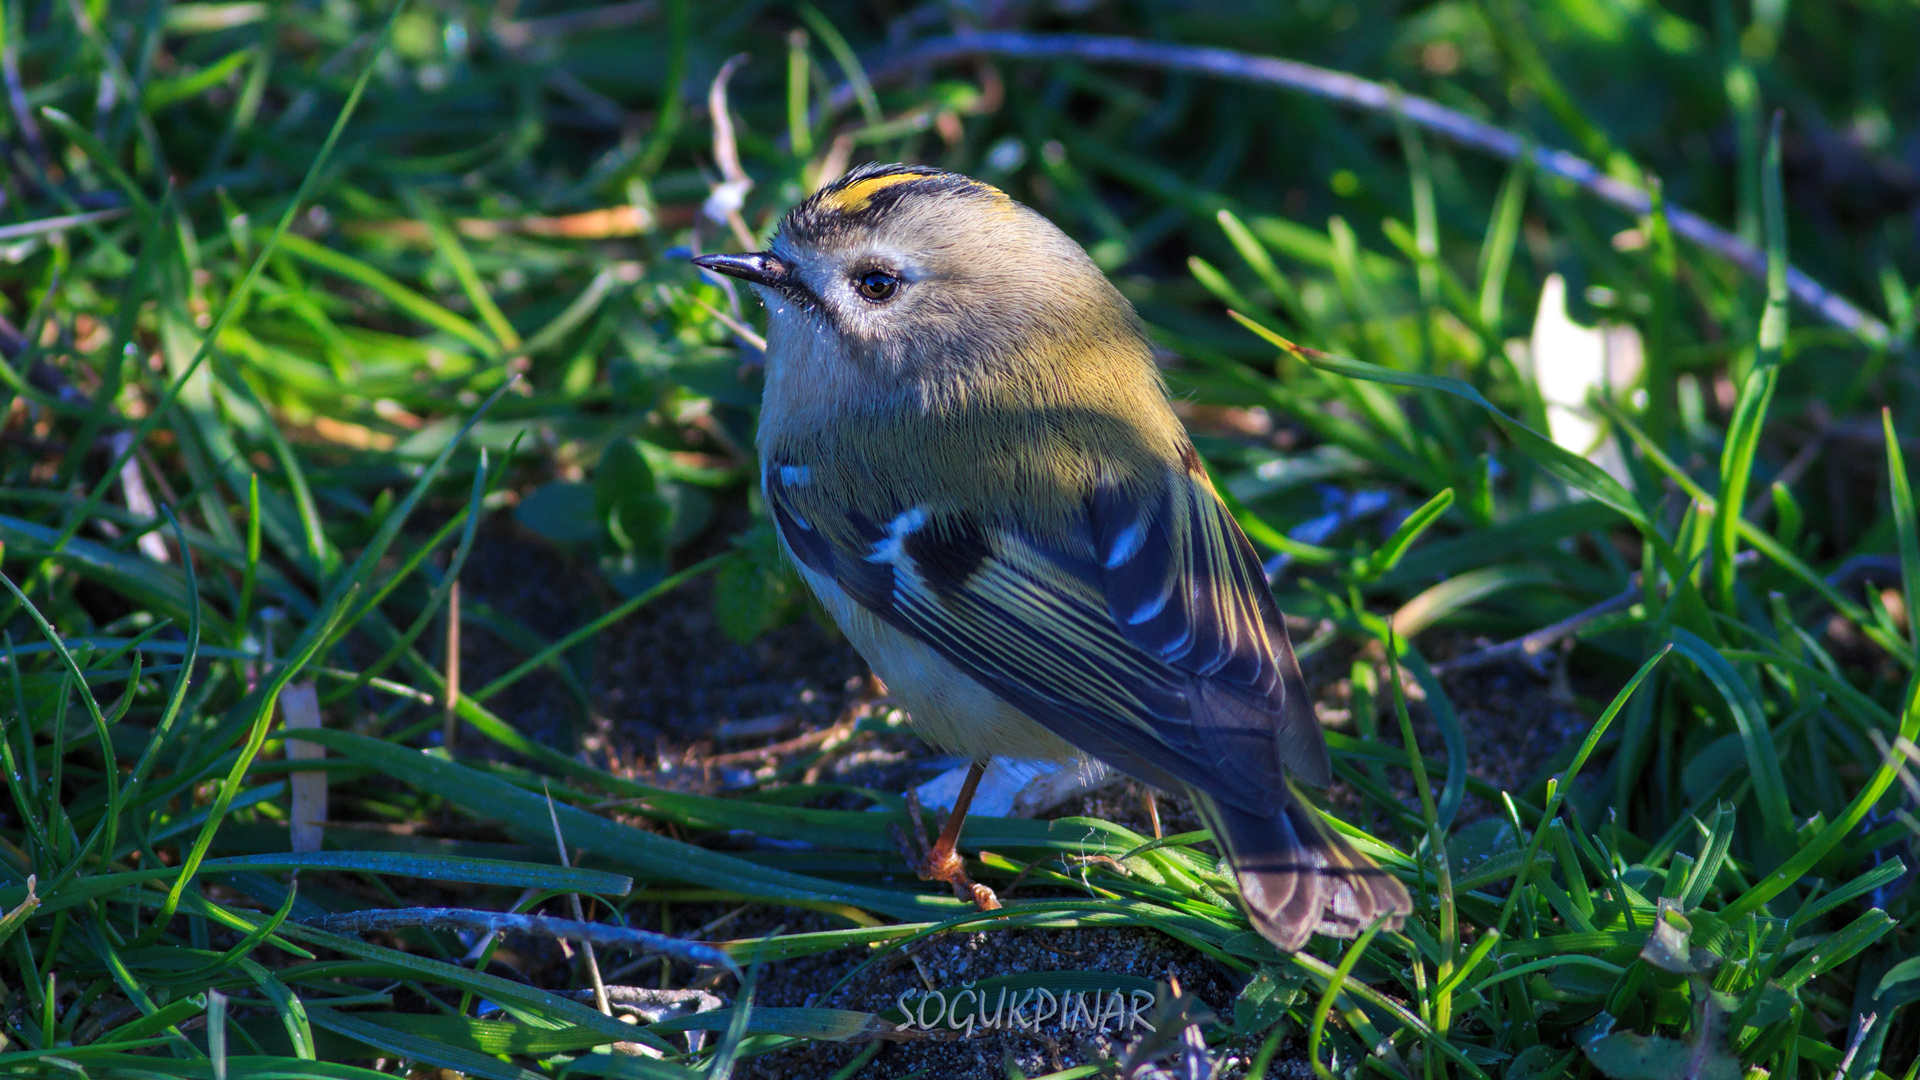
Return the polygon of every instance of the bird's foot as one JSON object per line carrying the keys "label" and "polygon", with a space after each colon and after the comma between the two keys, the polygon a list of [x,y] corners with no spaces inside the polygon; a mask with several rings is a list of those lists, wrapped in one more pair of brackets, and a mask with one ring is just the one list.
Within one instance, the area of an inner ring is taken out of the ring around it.
{"label": "bird's foot", "polygon": [[987,886],[972,881],[966,873],[963,860],[956,849],[957,835],[950,837],[945,829],[937,841],[930,847],[926,844],[922,808],[916,792],[910,788],[905,795],[912,827],[907,830],[894,829],[895,839],[906,860],[921,880],[946,882],[952,888],[957,898],[971,902],[980,910],[995,910],[1001,907],[996,894]]}

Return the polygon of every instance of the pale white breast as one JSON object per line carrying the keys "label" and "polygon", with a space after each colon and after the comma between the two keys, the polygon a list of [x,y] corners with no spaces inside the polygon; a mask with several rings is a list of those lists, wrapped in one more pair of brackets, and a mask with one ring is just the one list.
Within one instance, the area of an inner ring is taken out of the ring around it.
{"label": "pale white breast", "polygon": [[1082,760],[1083,754],[1000,698],[927,645],[890,626],[852,599],[837,583],[794,560],[794,564],[840,628],[886,684],[896,701],[909,713],[916,734],[942,749],[979,761],[995,755],[1063,761]]}

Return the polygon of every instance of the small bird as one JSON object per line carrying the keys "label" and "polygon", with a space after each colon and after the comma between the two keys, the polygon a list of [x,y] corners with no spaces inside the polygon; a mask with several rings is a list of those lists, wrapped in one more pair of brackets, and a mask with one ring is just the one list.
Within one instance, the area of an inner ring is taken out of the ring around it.
{"label": "small bird", "polygon": [[1190,794],[1231,863],[1253,925],[1282,950],[1298,950],[1313,932],[1352,937],[1382,916],[1395,929],[1411,909],[1407,890],[1321,820],[1294,792],[1292,779],[1323,788],[1332,778],[1326,743],[1258,557],[1220,499],[1173,409],[1137,315],[1077,243],[1046,219],[991,185],[955,173],[898,164],[861,166],[792,209],[767,252],[696,256],[698,266],[752,283],[770,311],[765,389],[758,431],[763,495],[784,547],[820,601],[910,715],[922,738],[975,762],[943,832],[916,870],[987,908],[994,894],[968,880],[955,846],[973,788],[991,755],[1102,762],[1151,786]]}

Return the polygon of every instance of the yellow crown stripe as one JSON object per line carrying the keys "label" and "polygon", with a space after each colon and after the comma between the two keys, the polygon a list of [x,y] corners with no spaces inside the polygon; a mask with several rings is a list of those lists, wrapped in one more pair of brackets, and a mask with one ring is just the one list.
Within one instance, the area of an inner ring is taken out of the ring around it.
{"label": "yellow crown stripe", "polygon": [[856,213],[866,208],[875,194],[886,188],[897,184],[928,179],[927,175],[919,173],[895,173],[863,179],[823,197],[819,204],[822,208],[836,213],[847,214]]}

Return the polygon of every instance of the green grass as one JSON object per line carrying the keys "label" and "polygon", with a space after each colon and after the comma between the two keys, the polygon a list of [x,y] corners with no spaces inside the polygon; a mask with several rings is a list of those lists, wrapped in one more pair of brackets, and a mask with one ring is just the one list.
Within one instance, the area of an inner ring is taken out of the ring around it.
{"label": "green grass", "polygon": [[[1915,21],[1892,5],[1378,2],[1108,7],[1028,23],[1284,54],[1393,83],[1589,160],[1731,228],[1768,255],[1763,280],[1675,240],[1661,211],[1634,222],[1572,188],[1393,123],[1277,92],[1068,60],[944,66],[922,81],[868,83],[886,20],[866,5],[666,4],[594,26],[558,6],[0,2],[10,103],[0,111],[0,436],[1,625],[0,1068],[26,1076],[358,1076],[416,1061],[483,1077],[743,1075],[756,1055],[865,1036],[880,1019],[834,1008],[748,1008],[751,987],[722,978],[732,1008],[644,1029],[545,988],[482,973],[454,934],[420,929],[367,941],[315,928],[315,918],[457,881],[471,906],[567,914],[566,896],[591,897],[601,922],[695,901],[813,910],[847,926],[724,943],[746,970],[850,948],[845,981],[946,930],[1145,926],[1199,950],[1246,987],[1205,1034],[1220,1053],[1313,1052],[1316,1069],[1412,1077],[1912,1077],[1920,1048],[1920,908],[1897,886],[1917,828],[1900,746],[1920,737],[1920,546],[1911,476],[1920,405],[1913,290],[1920,260],[1893,157],[1920,132]],[[989,881],[1048,884],[1053,895],[986,914],[893,880],[892,815],[809,809],[775,783],[715,797],[641,784],[522,733],[490,701],[544,670],[583,714],[592,677],[576,646],[689,579],[711,576],[721,622],[744,640],[803,610],[762,522],[731,538],[717,521],[749,521],[754,382],[736,374],[754,305],[695,275],[674,249],[735,243],[697,208],[717,180],[704,89],[723,59],[750,52],[730,91],[750,191],[739,224],[763,237],[833,156],[922,160],[984,175],[1063,224],[1116,277],[1168,350],[1202,450],[1262,553],[1290,556],[1280,604],[1327,627],[1302,652],[1356,653],[1354,728],[1331,732],[1338,774],[1381,828],[1358,839],[1412,886],[1419,908],[1405,929],[1282,956],[1249,930],[1200,835],[1155,843],[1115,823],[976,819],[966,833]],[[444,613],[483,519],[508,514],[595,570],[616,597],[553,641],[495,611],[472,615],[519,652],[508,674],[458,695],[456,754],[444,747]],[[1469,775],[1460,688],[1437,659],[1531,632],[1631,591],[1551,653],[1590,728],[1512,792]],[[1636,328],[1643,374],[1589,403],[1621,453],[1613,470],[1560,446],[1524,349],[1548,275],[1566,280],[1574,318]],[[332,799],[412,820],[481,822],[488,844],[383,836],[378,848],[281,855],[291,805],[279,698],[315,683]],[[1791,263],[1886,320],[1890,347],[1852,339],[1786,302]],[[819,844],[857,869],[814,875],[770,855],[700,845],[731,830]],[[1323,512],[1321,487],[1386,493],[1391,512],[1306,541],[1287,532]],[[1444,754],[1408,753],[1417,724],[1402,686],[1417,684]],[[641,798],[645,830],[595,808]],[[698,1054],[672,1033],[711,1026]],[[556,827],[586,865],[554,856]],[[1467,821],[1468,795],[1503,814]],[[610,1054],[637,1039],[665,1057]],[[849,79],[848,108],[820,108]]]}

